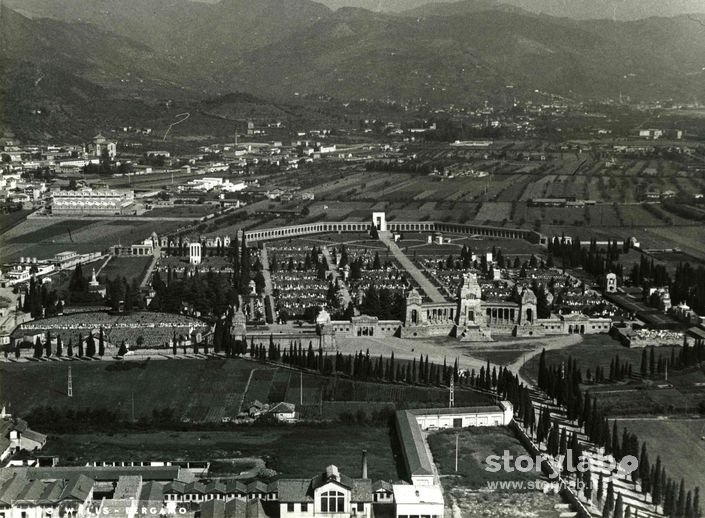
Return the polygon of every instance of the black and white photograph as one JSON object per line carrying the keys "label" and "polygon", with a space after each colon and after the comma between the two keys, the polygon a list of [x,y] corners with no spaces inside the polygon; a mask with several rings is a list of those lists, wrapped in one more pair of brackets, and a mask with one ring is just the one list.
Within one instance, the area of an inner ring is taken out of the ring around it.
{"label": "black and white photograph", "polygon": [[705,518],[705,0],[0,0],[0,518]]}

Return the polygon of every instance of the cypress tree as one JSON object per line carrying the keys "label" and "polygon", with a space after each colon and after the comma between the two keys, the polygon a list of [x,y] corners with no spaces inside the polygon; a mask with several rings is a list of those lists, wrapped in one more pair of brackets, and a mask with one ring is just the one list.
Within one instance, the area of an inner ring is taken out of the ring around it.
{"label": "cypress tree", "polygon": [[624,518],[623,503],[623,501],[621,493],[619,494],[618,494],[616,502],[614,511],[613,518]]}
{"label": "cypress tree", "polygon": [[680,517],[684,516],[685,512],[686,502],[685,483],[683,477],[680,482],[676,504],[675,511],[676,511],[676,515]]}
{"label": "cypress tree", "polygon": [[614,485],[612,480],[610,480],[607,487],[605,502],[605,508],[611,512],[614,506]]}
{"label": "cypress tree", "polygon": [[86,355],[91,358],[95,356],[96,350],[95,345],[95,341],[93,337],[91,332],[86,340]]}
{"label": "cypress tree", "polygon": [[62,342],[61,335],[57,335],[57,345],[56,356],[60,358],[63,354],[63,346]]}
{"label": "cypress tree", "polygon": [[649,370],[649,375],[653,377],[655,373],[655,368],[656,366],[655,361],[655,357],[654,346],[650,347]]}
{"label": "cypress tree", "polygon": [[603,499],[604,493],[604,480],[602,472],[600,472],[598,476],[597,491],[597,499],[600,503]]}
{"label": "cypress tree", "polygon": [[617,423],[615,420],[613,423],[612,434],[611,436],[612,440],[611,453],[617,460],[621,459],[619,439],[618,431],[617,427]]}

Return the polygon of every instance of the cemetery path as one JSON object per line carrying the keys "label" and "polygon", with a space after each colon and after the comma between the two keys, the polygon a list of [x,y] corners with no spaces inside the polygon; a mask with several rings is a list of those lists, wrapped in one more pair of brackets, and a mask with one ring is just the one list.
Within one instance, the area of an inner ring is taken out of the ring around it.
{"label": "cemetery path", "polygon": [[401,265],[412,277],[421,288],[429,299],[434,303],[447,303],[446,299],[436,287],[431,282],[404,253],[394,241],[392,235],[388,232],[379,232],[380,239],[387,247]]}
{"label": "cemetery path", "polygon": [[[326,260],[328,267],[328,271],[333,275],[333,281],[337,283],[337,281],[341,276],[336,264],[333,263],[332,258],[329,251],[327,246],[323,246],[321,250]],[[340,281],[341,291],[344,303],[343,307],[346,309],[351,301],[351,297],[346,284],[341,278]]]}

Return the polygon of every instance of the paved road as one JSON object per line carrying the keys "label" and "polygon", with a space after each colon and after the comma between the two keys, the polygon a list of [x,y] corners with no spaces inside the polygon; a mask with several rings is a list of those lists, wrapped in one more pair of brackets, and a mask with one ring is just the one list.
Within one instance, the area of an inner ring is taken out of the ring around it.
{"label": "paved road", "polygon": [[434,303],[443,303],[447,302],[446,298],[439,291],[406,255],[401,250],[394,241],[392,235],[388,232],[379,232],[380,239],[387,247],[401,265],[412,277],[423,290],[427,297]]}
{"label": "paved road", "polygon": [[[151,279],[152,273],[157,264],[158,260],[158,256],[155,255],[150,262],[149,266],[140,284],[140,288],[145,288],[148,284]],[[109,263],[107,262],[101,267],[100,271]],[[99,272],[96,272],[97,276]]]}

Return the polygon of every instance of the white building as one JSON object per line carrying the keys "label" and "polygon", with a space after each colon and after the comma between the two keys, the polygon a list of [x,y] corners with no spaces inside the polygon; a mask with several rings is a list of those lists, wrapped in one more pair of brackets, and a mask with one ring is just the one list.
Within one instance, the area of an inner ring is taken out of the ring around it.
{"label": "white building", "polygon": [[285,402],[280,402],[275,405],[269,409],[268,413],[272,415],[276,419],[281,422],[295,422],[297,418],[294,404]]}
{"label": "white building", "polygon": [[395,514],[396,518],[413,518],[417,517],[438,518],[443,518],[444,514],[444,501],[442,491],[439,485],[422,486],[406,485],[399,485],[395,484],[393,487],[393,494],[395,505]]}
{"label": "white building", "polygon": [[88,189],[83,189],[76,191],[57,191],[52,194],[51,207],[52,214],[57,215],[124,215],[134,202],[134,190],[120,190],[102,189],[98,190]]}
{"label": "white building", "polygon": [[208,192],[214,189],[218,189],[225,192],[238,192],[243,190],[247,187],[245,182],[241,182],[233,183],[229,180],[225,178],[213,177],[205,177],[201,178],[193,179],[183,186],[179,186],[181,190],[198,190]]}
{"label": "white building", "polygon": [[202,258],[202,248],[200,243],[196,242],[197,243],[189,243],[189,262],[193,265],[197,265],[201,264]]}

